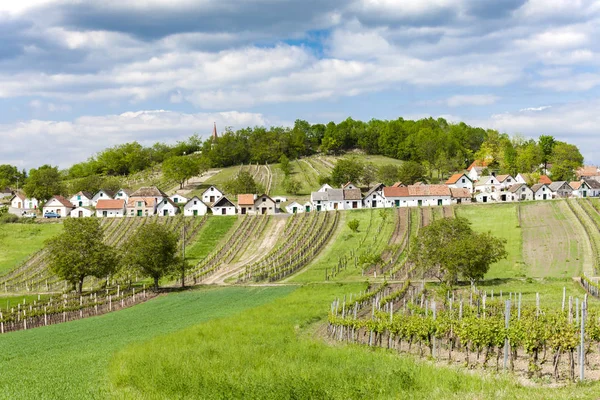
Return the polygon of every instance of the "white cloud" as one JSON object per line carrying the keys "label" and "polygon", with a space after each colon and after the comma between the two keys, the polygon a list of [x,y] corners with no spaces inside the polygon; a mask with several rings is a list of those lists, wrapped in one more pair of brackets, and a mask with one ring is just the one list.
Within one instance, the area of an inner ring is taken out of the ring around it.
{"label": "white cloud", "polygon": [[500,97],[493,95],[456,95],[451,97],[446,100],[446,104],[450,107],[473,106],[481,106],[494,104]]}
{"label": "white cloud", "polygon": [[269,126],[272,122],[261,114],[232,111],[226,112],[188,114],[162,110],[126,112],[118,115],[94,116],[83,116],[71,121],[32,120],[10,124],[0,125],[0,135],[3,139],[3,144],[0,148],[0,160],[24,168],[35,167],[45,163],[67,167],[86,158],[107,147],[131,141],[137,141],[148,146],[156,142],[172,142],[186,138],[197,132],[204,137],[210,136],[214,121],[221,131],[228,126],[238,129],[244,127],[260,125]]}
{"label": "white cloud", "polygon": [[546,109],[553,107],[551,106],[542,106],[538,107],[531,107],[525,108],[518,110],[521,112],[534,111],[542,111]]}

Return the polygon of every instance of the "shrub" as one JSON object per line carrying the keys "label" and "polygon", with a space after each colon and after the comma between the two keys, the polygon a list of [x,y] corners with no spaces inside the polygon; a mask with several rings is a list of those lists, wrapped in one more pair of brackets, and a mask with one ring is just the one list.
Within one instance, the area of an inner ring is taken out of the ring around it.
{"label": "shrub", "polygon": [[347,226],[354,232],[358,232],[359,225],[360,223],[357,219],[353,219],[353,220],[348,221]]}
{"label": "shrub", "polygon": [[19,217],[13,214],[5,214],[0,217],[0,224],[15,223],[19,222]]}

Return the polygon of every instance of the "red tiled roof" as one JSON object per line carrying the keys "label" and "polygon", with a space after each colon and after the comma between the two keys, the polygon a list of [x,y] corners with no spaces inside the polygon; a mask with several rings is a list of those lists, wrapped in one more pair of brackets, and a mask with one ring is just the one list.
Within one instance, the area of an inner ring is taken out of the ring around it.
{"label": "red tiled roof", "polygon": [[461,173],[458,173],[454,174],[444,183],[448,185],[450,184],[454,184],[459,181],[459,179],[465,174]]}
{"label": "red tiled roof", "polygon": [[123,199],[115,199],[117,200],[109,199],[102,199],[97,201],[96,208],[98,210],[106,210],[111,209],[109,210],[121,209],[123,208],[125,203]]}
{"label": "red tiled roof", "polygon": [[472,196],[469,190],[465,188],[450,188],[451,196],[454,198],[471,198]]}
{"label": "red tiled roof", "polygon": [[539,183],[546,184],[548,185],[552,183],[552,180],[546,175],[541,175],[539,181]]}
{"label": "red tiled roof", "polygon": [[577,190],[581,187],[582,183],[581,181],[573,181],[575,182],[570,182],[569,184],[573,190]]}
{"label": "red tiled roof", "polygon": [[394,186],[390,187],[384,187],[383,189],[383,193],[385,197],[407,197],[409,196],[409,192],[407,187],[401,187]]}
{"label": "red tiled roof", "polygon": [[74,208],[73,204],[68,200],[62,196],[58,195],[54,196],[48,201],[55,199],[65,207],[72,208]]}
{"label": "red tiled roof", "polygon": [[254,205],[254,195],[252,194],[239,194],[237,197],[238,201],[238,205],[242,206],[250,206]]}
{"label": "red tiled roof", "polygon": [[585,167],[580,167],[576,172],[577,176],[580,177],[585,177],[596,176],[600,175],[600,172],[598,172],[598,167],[594,166],[583,166]]}
{"label": "red tiled roof", "polygon": [[511,176],[507,174],[505,175],[497,175],[496,178],[498,181],[502,183],[503,182],[508,178]]}
{"label": "red tiled roof", "polygon": [[445,185],[409,185],[408,188],[410,196],[450,196],[451,194],[449,188]]}
{"label": "red tiled roof", "polygon": [[137,206],[137,202],[142,201],[144,202],[144,206],[147,207],[154,204],[157,200],[153,197],[130,197],[127,203],[128,208],[129,207],[134,208]]}
{"label": "red tiled roof", "polygon": [[392,187],[401,187],[406,186],[401,182],[397,182],[393,184]]}
{"label": "red tiled roof", "polygon": [[487,167],[489,164],[489,162],[484,160],[476,160],[466,169],[469,171],[475,167]]}

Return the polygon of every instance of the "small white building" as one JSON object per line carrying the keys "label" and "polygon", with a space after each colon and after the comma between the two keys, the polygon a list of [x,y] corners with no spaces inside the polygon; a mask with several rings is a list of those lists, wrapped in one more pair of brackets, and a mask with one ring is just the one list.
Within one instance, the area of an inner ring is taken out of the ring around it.
{"label": "small white building", "polygon": [[54,212],[62,217],[69,217],[71,212],[75,208],[71,203],[71,202],[62,196],[56,195],[46,202],[43,207],[43,215],[50,212]]}
{"label": "small white building", "polygon": [[451,176],[445,183],[448,187],[453,188],[461,188],[469,190],[470,193],[473,193],[474,187],[473,182],[470,177],[463,173],[458,173]]}
{"label": "small white building", "polygon": [[96,206],[98,201],[101,200],[110,200],[114,198],[114,192],[107,190],[99,190],[92,198],[92,200],[91,205],[95,207]]}
{"label": "small white building", "polygon": [[255,206],[254,208],[256,197],[254,194],[238,194],[237,197],[238,208],[238,212],[240,215],[253,214],[255,213]]}
{"label": "small white building", "polygon": [[168,197],[176,204],[179,205],[183,205],[187,203],[188,201],[189,200],[185,197],[181,195],[176,193]]}
{"label": "small white building", "polygon": [[467,188],[458,188],[450,187],[451,196],[451,200],[453,204],[467,204],[472,202],[472,195],[471,191]]}
{"label": "small white building", "polygon": [[479,192],[475,194],[475,201],[479,203],[486,203],[495,202],[495,200],[492,196],[491,193],[485,192]]}
{"label": "small white building", "polygon": [[34,198],[30,198],[26,197],[23,193],[17,192],[10,200],[12,208],[23,210],[35,210],[39,208],[39,201]]}
{"label": "small white building", "polygon": [[539,183],[532,186],[531,189],[533,191],[534,195],[534,200],[548,200],[552,199],[552,191],[547,184]]}
{"label": "small white building", "polygon": [[565,181],[557,181],[548,185],[552,192],[553,198],[567,198],[572,197],[573,188]]}
{"label": "small white building", "polygon": [[202,194],[201,196],[201,200],[206,204],[211,205],[215,203],[221,199],[224,195],[223,194],[219,189],[214,186],[211,186],[205,190]]}
{"label": "small white building", "polygon": [[523,183],[517,183],[509,188],[508,192],[510,193],[511,197],[511,201],[532,201],[534,198],[534,194],[527,184]]}
{"label": "small white building", "polygon": [[292,214],[302,213],[306,211],[305,210],[304,207],[300,204],[296,202],[293,202],[291,203],[285,207],[287,212],[287,213]]}
{"label": "small white building", "polygon": [[283,196],[276,196],[271,198],[276,202],[278,206],[282,203],[283,203],[287,202],[287,198]]}
{"label": "small white building", "polygon": [[7,188],[0,188],[0,199],[13,196],[13,193],[11,189]]}
{"label": "small white building", "polygon": [[127,203],[131,194],[133,193],[131,190],[123,188],[122,188],[118,190],[114,197],[114,199],[117,199],[124,200],[126,204]]}
{"label": "small white building", "polygon": [[385,207],[408,207],[408,203],[410,199],[409,192],[408,188],[404,186],[392,186],[383,188],[384,204]]}
{"label": "small white building", "polygon": [[254,203],[254,209],[256,214],[265,215],[265,214],[272,215],[278,213],[278,208],[276,202],[266,194],[257,197]]}
{"label": "small white building", "polygon": [[383,191],[385,187],[385,185],[378,183],[371,188],[366,194],[363,200],[363,207],[368,208],[385,208],[385,199],[383,195]]}
{"label": "small white building", "polygon": [[506,174],[504,175],[498,175],[495,177],[500,184],[500,189],[503,190],[507,189],[516,183],[516,179],[511,176],[511,175]]}
{"label": "small white building", "polygon": [[73,218],[84,218],[91,217],[95,214],[94,213],[90,208],[77,206],[77,207],[73,209],[70,213],[70,217]]}
{"label": "small white building", "polygon": [[230,215],[236,215],[236,206],[229,200],[224,196],[223,196],[212,205],[212,211],[214,215],[223,215],[221,216]]}
{"label": "small white building", "polygon": [[502,186],[496,177],[492,176],[481,176],[475,184],[475,192],[485,192],[490,193],[502,190]]}
{"label": "small white building", "polygon": [[81,191],[74,195],[70,198],[70,202],[76,207],[89,207],[93,205],[92,202],[93,197],[91,193],[85,191]]}
{"label": "small white building", "polygon": [[488,162],[483,160],[475,160],[467,169],[468,173],[468,177],[474,182],[480,179],[484,171],[488,166]]}
{"label": "small white building", "polygon": [[202,216],[208,213],[208,208],[205,203],[202,202],[198,196],[195,196],[187,202],[184,207],[184,216]]}
{"label": "small white building", "polygon": [[329,190],[330,189],[334,189],[328,184],[323,184],[318,190],[318,192],[325,192]]}
{"label": "small white building", "polygon": [[600,195],[600,182],[594,179],[590,178],[583,178],[583,181],[589,186],[590,190],[590,196],[593,197],[599,197]]}
{"label": "small white building", "polygon": [[156,214],[159,216],[174,216],[179,213],[179,208],[177,204],[169,198],[164,198],[158,203],[157,208]]}
{"label": "small white building", "polygon": [[445,185],[409,185],[407,187],[409,194],[409,200],[408,205],[409,207],[432,206],[436,206],[451,205],[452,203],[450,188]]}
{"label": "small white building", "polygon": [[342,186],[342,189],[358,189],[358,187],[351,182],[348,182]]}
{"label": "small white building", "polygon": [[99,200],[96,206],[96,216],[99,217],[112,218],[119,217],[123,217],[127,215],[126,210],[126,203],[124,199],[103,199]]}
{"label": "small white building", "polygon": [[578,198],[584,198],[591,197],[591,189],[589,185],[585,181],[581,180],[583,181],[579,181],[571,182],[568,184],[573,188],[572,195],[572,196]]}

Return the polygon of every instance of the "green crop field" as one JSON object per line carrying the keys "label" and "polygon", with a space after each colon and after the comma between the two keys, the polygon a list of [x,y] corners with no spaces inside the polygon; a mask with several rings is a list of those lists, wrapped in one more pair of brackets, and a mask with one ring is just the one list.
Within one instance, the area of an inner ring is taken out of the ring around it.
{"label": "green crop field", "polygon": [[0,224],[0,275],[18,266],[28,258],[32,254],[39,250],[43,247],[45,241],[62,231],[62,224],[53,223],[47,224],[34,223],[32,224]]}
{"label": "green crop field", "polygon": [[186,257],[192,264],[196,264],[209,254],[228,233],[238,220],[238,218],[234,216],[209,216],[205,224],[191,246],[186,249]]}
{"label": "green crop field", "polygon": [[523,263],[522,250],[522,235],[517,216],[516,204],[496,204],[492,205],[479,205],[456,207],[456,214],[470,220],[474,229],[480,231],[490,231],[496,236],[507,240],[506,249],[508,253],[508,258],[493,265],[490,270],[486,275],[486,279],[524,277],[528,273],[527,266]]}
{"label": "green crop field", "polygon": [[0,398],[11,399],[35,399],[50,398],[81,399],[110,397],[111,386],[109,376],[109,367],[114,354],[131,344],[144,342],[156,337],[177,331],[208,320],[238,314],[246,309],[269,302],[292,291],[294,287],[266,288],[252,288],[237,287],[221,289],[203,289],[163,296],[132,308],[101,316],[27,331],[20,331],[0,336]]}

